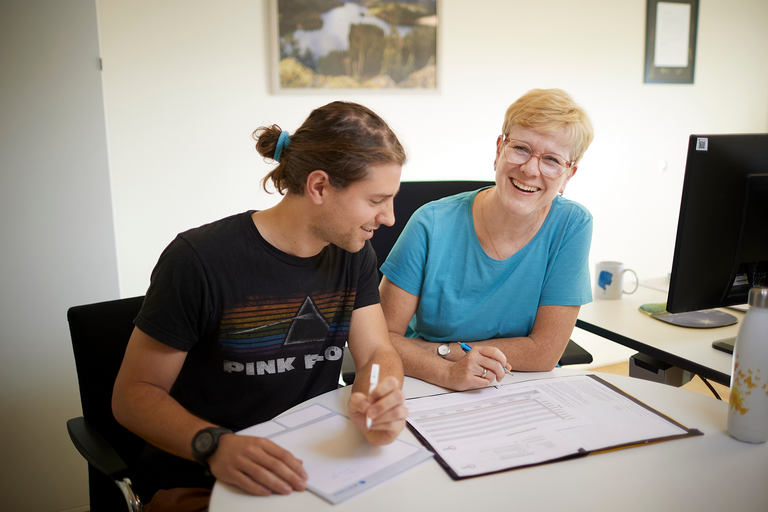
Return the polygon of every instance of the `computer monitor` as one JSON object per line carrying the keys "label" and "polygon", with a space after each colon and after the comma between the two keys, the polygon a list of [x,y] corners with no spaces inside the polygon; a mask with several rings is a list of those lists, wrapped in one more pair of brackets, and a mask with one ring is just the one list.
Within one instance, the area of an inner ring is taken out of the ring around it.
{"label": "computer monitor", "polygon": [[666,310],[671,313],[678,313],[746,304],[750,287],[768,285],[766,278],[768,267],[768,134],[732,134],[728,135],[691,135],[689,140],[681,206]]}

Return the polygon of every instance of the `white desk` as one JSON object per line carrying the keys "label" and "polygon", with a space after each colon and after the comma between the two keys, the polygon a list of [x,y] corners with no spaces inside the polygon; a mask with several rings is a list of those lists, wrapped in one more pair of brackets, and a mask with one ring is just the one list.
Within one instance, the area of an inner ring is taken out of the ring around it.
{"label": "white desk", "polygon": [[[666,302],[667,294],[644,286],[639,286],[637,292],[616,300],[595,300],[581,308],[576,326],[587,331],[724,385],[729,387],[732,361],[731,355],[712,348],[711,343],[716,340],[736,336],[740,324],[712,329],[699,329],[674,326],[650,317],[637,309],[643,304]],[[741,320],[745,314],[728,308],[726,311]]]}
{"label": "white desk", "polygon": [[[768,504],[768,486],[765,481],[768,470],[768,444],[754,445],[738,442],[727,434],[727,403],[682,389],[629,377],[601,374],[604,379],[690,428],[699,428],[705,435],[594,455],[587,457],[458,481],[453,481],[435,460],[429,460],[358,496],[334,506],[309,492],[263,498],[251,496],[224,484],[215,484],[210,505],[210,512],[266,511],[299,512],[322,510],[365,512],[514,510],[557,511],[567,510],[597,512],[602,511],[696,510],[705,511],[765,511]],[[350,387],[345,387],[312,400],[345,413]],[[407,377],[404,387],[407,396],[419,396],[441,391],[441,388]],[[581,374],[590,372],[562,368],[546,374],[517,374],[506,379],[523,380],[538,376]],[[404,441],[419,443],[407,429],[400,436]]]}

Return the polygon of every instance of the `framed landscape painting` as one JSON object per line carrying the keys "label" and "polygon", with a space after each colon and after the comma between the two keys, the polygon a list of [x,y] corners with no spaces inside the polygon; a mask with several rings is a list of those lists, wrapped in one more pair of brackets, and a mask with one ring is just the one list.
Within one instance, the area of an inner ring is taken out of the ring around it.
{"label": "framed landscape painting", "polygon": [[273,75],[273,91],[278,92],[319,92],[323,90],[377,90],[384,91],[407,90],[436,91],[438,86],[438,36],[439,2],[435,0],[405,0],[398,2],[385,2],[370,0],[270,0],[270,13]]}

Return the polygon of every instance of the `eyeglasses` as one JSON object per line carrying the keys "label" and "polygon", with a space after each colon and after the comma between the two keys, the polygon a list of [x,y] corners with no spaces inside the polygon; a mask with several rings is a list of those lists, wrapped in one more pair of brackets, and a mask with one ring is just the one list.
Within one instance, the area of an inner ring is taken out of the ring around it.
{"label": "eyeglasses", "polygon": [[[538,153],[538,166],[540,173],[549,178],[558,178],[574,165],[574,161],[567,161],[562,157],[554,154],[546,153]],[[509,138],[502,134],[502,142],[504,145],[504,153],[507,160],[511,163],[517,165],[522,165],[528,162],[534,154],[533,150],[527,143]]]}

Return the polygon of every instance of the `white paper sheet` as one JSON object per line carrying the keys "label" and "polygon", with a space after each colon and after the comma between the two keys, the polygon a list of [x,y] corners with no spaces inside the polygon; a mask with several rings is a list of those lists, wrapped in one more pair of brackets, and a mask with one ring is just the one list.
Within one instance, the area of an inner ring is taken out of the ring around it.
{"label": "white paper sheet", "polygon": [[321,405],[313,405],[304,409],[249,428],[238,433],[242,435],[257,435],[270,439],[303,461],[304,468],[308,475],[307,485],[309,490],[332,503],[337,503],[366,490],[431,457],[431,453],[425,449],[399,440],[382,447],[373,447],[348,418]]}
{"label": "white paper sheet", "polygon": [[658,2],[657,7],[655,32],[654,67],[677,67],[684,68],[688,66],[689,60],[689,47],[691,12],[691,4],[686,4],[667,2]]}

